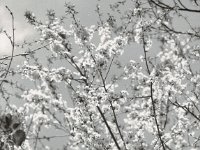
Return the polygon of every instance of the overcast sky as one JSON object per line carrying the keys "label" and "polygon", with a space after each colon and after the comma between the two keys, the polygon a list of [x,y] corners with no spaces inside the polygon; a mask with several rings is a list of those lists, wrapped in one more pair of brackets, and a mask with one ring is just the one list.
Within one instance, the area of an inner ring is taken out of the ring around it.
{"label": "overcast sky", "polygon": [[[95,19],[94,14],[95,6],[97,1],[95,0],[42,0],[0,0],[0,29],[6,30],[9,33],[11,33],[11,17],[9,13],[5,7],[7,5],[13,13],[15,18],[16,37],[16,41],[18,42],[22,42],[24,40],[28,37],[32,36],[33,32],[33,27],[32,27],[26,23],[26,21],[24,17],[24,13],[27,9],[33,12],[39,20],[45,20],[45,15],[47,10],[51,9],[55,10],[56,14],[59,16],[64,15],[65,8],[64,7],[65,2],[70,2],[76,5],[76,9],[80,12],[79,17],[81,18],[85,18],[82,20],[86,23],[91,23]],[[11,49],[9,41],[3,34],[0,34],[0,55],[6,54],[10,54],[11,53]]]}
{"label": "overcast sky", "polygon": [[[27,9],[28,10],[32,11],[39,20],[45,20],[45,15],[47,10],[51,9],[55,10],[57,16],[61,16],[64,15],[65,10],[64,6],[65,2],[70,2],[76,5],[76,9],[80,12],[78,17],[80,18],[82,23],[86,25],[91,25],[97,22],[96,21],[97,15],[93,12],[96,8],[97,1],[104,7],[101,7],[102,11],[108,10],[109,4],[107,3],[111,3],[117,0],[100,0],[102,1],[94,0],[0,0],[0,29],[3,29],[7,30],[10,34],[11,30],[11,17],[5,7],[7,5],[13,13],[15,18],[16,38],[16,42],[21,42],[29,37],[32,37],[34,31],[32,26],[28,25],[25,20],[24,13]],[[10,54],[11,52],[11,47],[8,39],[2,34],[0,34],[0,55],[6,54]],[[199,19],[200,15],[194,13],[190,14],[191,13],[186,13],[190,16],[189,19],[190,23],[197,25],[199,25]],[[178,19],[174,19],[177,29],[183,29],[185,23]],[[185,0],[184,3],[188,2],[188,0]],[[189,27],[185,25],[186,29]]]}

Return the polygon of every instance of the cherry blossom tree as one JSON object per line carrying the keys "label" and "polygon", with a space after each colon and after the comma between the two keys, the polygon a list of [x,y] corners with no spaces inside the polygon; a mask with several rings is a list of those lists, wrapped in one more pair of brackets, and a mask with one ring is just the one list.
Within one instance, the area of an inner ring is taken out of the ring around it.
{"label": "cherry blossom tree", "polygon": [[[12,149],[51,149],[50,143],[55,139],[65,139],[58,143],[63,149],[76,150],[82,149],[97,150],[180,150],[192,149],[196,150],[200,149],[200,106],[199,102],[200,90],[200,74],[198,66],[200,57],[199,40],[199,26],[190,21],[191,15],[200,15],[200,2],[193,0],[188,1],[178,0],[172,0],[167,2],[158,0],[124,0],[110,4],[109,14],[102,12],[100,1],[94,9],[99,20],[90,26],[83,25],[79,18],[79,13],[73,4],[65,3],[66,10],[64,17],[57,17],[53,10],[49,10],[47,14],[47,22],[43,23],[37,19],[33,12],[27,11],[25,15],[26,19],[38,32],[40,36],[35,45],[41,47],[34,49],[30,49],[24,53],[12,56],[8,58],[24,57],[24,61],[14,68],[11,78],[8,82],[2,84],[2,96],[6,103],[5,111],[0,119],[6,126],[1,126],[1,142]],[[122,58],[125,52],[131,49],[133,45],[138,45],[138,53],[125,63]],[[10,82],[18,94],[13,96],[21,101],[22,105],[12,104],[9,100],[12,96],[8,93]],[[18,121],[15,125],[18,130],[13,131],[13,119]],[[177,21],[181,21],[182,27],[177,27]],[[13,82],[19,78],[22,82]]]}

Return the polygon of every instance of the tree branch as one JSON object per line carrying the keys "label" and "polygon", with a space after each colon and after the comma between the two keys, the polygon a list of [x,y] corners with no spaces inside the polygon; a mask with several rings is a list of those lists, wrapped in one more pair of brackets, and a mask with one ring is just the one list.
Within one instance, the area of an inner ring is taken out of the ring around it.
{"label": "tree branch", "polygon": [[[7,76],[9,72],[13,58],[15,47],[15,31],[14,20],[14,16],[12,12],[8,7],[7,5],[6,8],[8,11],[9,11],[12,18],[12,38],[8,38],[10,39],[11,46],[12,44],[12,49],[11,58],[9,62],[8,67],[5,74],[3,78],[5,79]],[[0,87],[1,87],[4,81],[3,79],[0,83]]]}
{"label": "tree branch", "polygon": [[[158,137],[161,143],[163,150],[167,149],[165,147],[164,141],[162,139],[162,134],[160,130],[159,124],[157,118],[156,110],[155,101],[153,97],[153,83],[151,80],[150,87],[150,94],[151,100],[153,111],[153,115],[155,122],[158,134]],[[150,75],[150,71],[149,66],[147,61],[147,57],[146,53],[147,53],[146,49],[146,45],[144,37],[144,33],[143,32],[142,39],[143,43],[143,47],[145,58],[145,62],[147,69],[149,75]]]}
{"label": "tree branch", "polygon": [[107,128],[108,129],[111,136],[114,141],[115,144],[118,149],[119,150],[121,150],[115,137],[109,125],[108,124],[106,119],[104,115],[99,106],[97,106],[97,108],[100,114],[101,114],[101,118],[102,117],[105,124]]}

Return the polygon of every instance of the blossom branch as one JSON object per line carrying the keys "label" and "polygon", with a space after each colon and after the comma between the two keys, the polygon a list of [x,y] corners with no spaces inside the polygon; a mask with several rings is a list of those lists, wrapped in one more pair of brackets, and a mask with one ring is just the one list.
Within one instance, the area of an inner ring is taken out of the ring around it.
{"label": "blossom branch", "polygon": [[[110,104],[110,108],[111,107],[115,122],[117,129],[120,135],[121,140],[123,141],[123,146],[124,144],[125,149],[127,149],[126,146],[122,133],[121,133],[119,125],[117,119],[114,106],[112,105],[112,101],[110,100],[108,100]],[[112,63],[114,59],[114,55],[113,57],[110,64],[109,68],[106,74],[105,78],[104,79],[101,71],[98,67],[98,71],[100,75],[101,79],[102,80],[104,89],[107,94],[108,92],[108,90],[106,88],[106,79],[111,67]],[[90,52],[92,58],[95,63],[96,64],[97,64],[96,61],[89,48],[88,49],[89,53]]]}
{"label": "blossom branch", "polygon": [[[15,32],[14,17],[13,13],[8,7],[7,5],[6,8],[10,13],[12,20],[12,38],[8,36],[6,32],[5,33],[8,37],[10,41],[12,47],[11,58],[8,65],[6,72],[4,76],[4,79],[6,78],[9,72],[13,58],[15,47]],[[4,80],[1,80],[0,84],[0,88],[1,87],[4,81]]]}
{"label": "blossom branch", "polygon": [[120,148],[118,143],[109,125],[108,124],[106,119],[104,115],[99,106],[97,106],[98,111],[100,112],[101,116],[102,117],[104,122],[106,126],[109,131],[109,132],[111,135],[112,139],[113,139],[115,144],[118,149],[119,150],[121,150],[121,148]]}
{"label": "blossom branch", "polygon": [[[153,116],[155,121],[158,134],[159,139],[161,143],[163,150],[167,149],[165,147],[164,141],[162,139],[162,134],[160,130],[160,126],[157,119],[156,108],[155,103],[156,103],[153,97],[153,81],[151,81],[150,86],[151,103],[152,104],[153,112]],[[147,68],[148,73],[150,76],[150,71],[149,66],[147,61],[147,57],[146,53],[147,53],[146,47],[146,43],[144,38],[144,34],[143,32],[142,38],[143,46],[145,63]]]}

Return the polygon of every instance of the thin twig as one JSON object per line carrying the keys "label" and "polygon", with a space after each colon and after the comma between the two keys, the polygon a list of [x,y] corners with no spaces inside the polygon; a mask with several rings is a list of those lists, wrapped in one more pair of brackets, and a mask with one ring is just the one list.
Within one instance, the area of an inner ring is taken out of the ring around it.
{"label": "thin twig", "polygon": [[118,149],[119,150],[121,150],[115,137],[109,125],[108,124],[106,119],[104,115],[99,106],[97,106],[98,111],[100,112],[101,116],[102,117],[104,122],[106,126],[109,131],[109,132],[111,135],[112,139],[113,139],[115,144]]}
{"label": "thin twig", "polygon": [[[14,20],[14,16],[12,12],[8,7],[7,5],[6,8],[8,11],[9,11],[12,18],[12,40],[10,37],[10,42],[12,46],[12,49],[11,58],[9,62],[8,67],[4,76],[4,79],[6,78],[9,72],[13,58],[15,47],[15,31]],[[0,83],[0,87],[1,87],[4,80],[2,80]]]}
{"label": "thin twig", "polygon": [[[160,140],[161,144],[161,145],[163,149],[163,150],[167,149],[165,147],[164,140],[163,142],[161,135],[162,137],[162,134],[160,130],[159,124],[157,118],[156,110],[155,101],[153,97],[153,83],[151,80],[150,87],[150,92],[151,92],[150,94],[151,100],[153,111],[153,117],[155,121],[156,126],[159,140]],[[150,75],[150,71],[147,59],[147,57],[146,53],[147,53],[145,40],[144,37],[144,32],[142,36],[143,46],[144,54],[145,58],[145,62],[147,69],[148,74]]]}
{"label": "thin twig", "polygon": [[13,55],[9,56],[6,56],[2,58],[0,58],[0,60],[6,60],[7,59],[16,57],[21,56],[25,56],[29,55],[34,52],[46,47],[50,45],[52,43],[49,43],[45,45],[38,48],[32,50],[28,52],[18,54],[11,56]]}
{"label": "thin twig", "polygon": [[106,80],[110,71],[111,67],[115,57],[113,55],[113,57],[110,63],[109,67],[105,76],[104,80]]}
{"label": "thin twig", "polygon": [[120,127],[118,123],[117,117],[116,116],[115,109],[111,101],[109,100],[113,114],[115,123],[117,127],[117,129],[123,142],[123,143],[125,150],[127,150],[126,144],[120,129]]}

